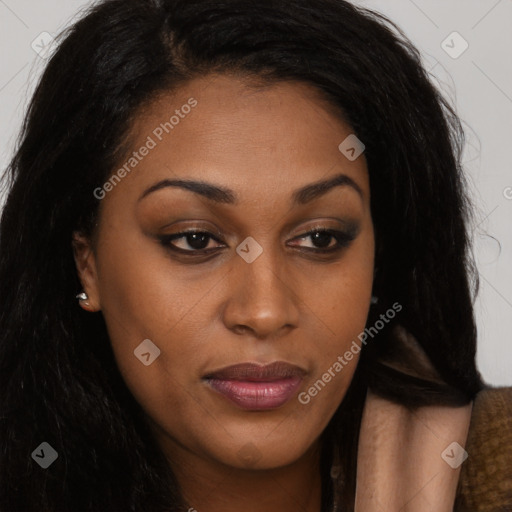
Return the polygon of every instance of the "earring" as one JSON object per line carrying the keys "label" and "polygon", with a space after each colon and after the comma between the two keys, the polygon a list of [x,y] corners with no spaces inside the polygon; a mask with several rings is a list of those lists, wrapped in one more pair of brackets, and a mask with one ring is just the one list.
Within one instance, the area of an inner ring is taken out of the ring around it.
{"label": "earring", "polygon": [[372,306],[373,304],[377,304],[378,300],[378,297],[374,296],[372,296],[371,298],[371,302]]}
{"label": "earring", "polygon": [[79,303],[80,307],[85,310],[91,312],[93,312],[93,308],[92,310],[90,303],[88,301],[89,298],[87,293],[86,292],[82,292],[75,296],[78,300],[79,298]]}

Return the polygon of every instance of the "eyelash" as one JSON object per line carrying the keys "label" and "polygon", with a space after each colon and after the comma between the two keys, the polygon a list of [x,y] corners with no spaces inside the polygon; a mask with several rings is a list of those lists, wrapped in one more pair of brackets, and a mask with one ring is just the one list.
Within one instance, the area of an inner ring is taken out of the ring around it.
{"label": "eyelash", "polygon": [[[309,252],[315,254],[328,254],[337,253],[349,246],[352,241],[356,238],[357,234],[356,229],[350,229],[347,232],[319,227],[311,230],[293,239],[298,240],[307,238],[317,233],[326,233],[336,240],[336,245],[327,249],[307,248],[300,249],[305,252]],[[217,251],[220,248],[186,250],[175,247],[171,242],[195,234],[206,235],[208,242],[212,239],[219,243],[223,243],[216,238],[213,234],[207,231],[197,230],[189,230],[169,235],[159,236],[160,243],[166,248],[175,253],[181,254],[192,257],[203,256]]]}

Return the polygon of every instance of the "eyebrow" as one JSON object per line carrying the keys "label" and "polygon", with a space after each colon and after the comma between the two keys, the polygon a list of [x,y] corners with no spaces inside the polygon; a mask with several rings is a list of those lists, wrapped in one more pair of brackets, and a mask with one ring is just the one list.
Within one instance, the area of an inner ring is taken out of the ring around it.
{"label": "eyebrow", "polygon": [[[175,187],[190,191],[200,195],[211,201],[218,203],[234,205],[238,204],[236,193],[228,188],[201,181],[187,180],[178,179],[174,180],[164,179],[146,189],[139,199],[140,201],[152,193],[167,187]],[[364,198],[364,193],[357,183],[348,176],[342,174],[338,174],[333,177],[307,185],[293,192],[291,199],[292,205],[303,205],[312,201],[324,195],[335,187],[340,186],[347,186],[352,188],[359,194],[361,198]]]}

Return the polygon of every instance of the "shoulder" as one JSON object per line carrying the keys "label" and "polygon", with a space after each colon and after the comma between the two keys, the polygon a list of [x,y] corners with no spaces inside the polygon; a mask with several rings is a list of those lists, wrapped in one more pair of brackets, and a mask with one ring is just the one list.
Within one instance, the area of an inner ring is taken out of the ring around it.
{"label": "shoulder", "polygon": [[488,386],[478,393],[474,401],[469,432],[466,444],[466,449],[468,457],[461,467],[455,512],[470,512],[512,511],[512,387],[492,387]]}

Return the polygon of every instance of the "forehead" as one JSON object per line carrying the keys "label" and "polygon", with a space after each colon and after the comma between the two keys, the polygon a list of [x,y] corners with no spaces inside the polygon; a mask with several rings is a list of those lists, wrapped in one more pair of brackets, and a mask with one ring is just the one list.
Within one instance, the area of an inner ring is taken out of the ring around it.
{"label": "forehead", "polygon": [[122,165],[127,162],[132,151],[149,147],[144,156],[139,156],[135,167],[130,170],[128,179],[113,192],[139,193],[161,180],[192,179],[227,185],[236,192],[237,201],[264,199],[269,200],[273,193],[286,194],[310,183],[343,174],[352,179],[366,196],[370,192],[364,154],[352,161],[338,148],[348,137],[353,137],[353,131],[314,87],[300,82],[280,82],[259,86],[245,78],[231,75],[213,75],[191,81],[172,92],[162,94],[146,107],[135,119],[130,139],[130,151]]}

